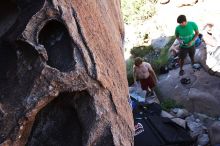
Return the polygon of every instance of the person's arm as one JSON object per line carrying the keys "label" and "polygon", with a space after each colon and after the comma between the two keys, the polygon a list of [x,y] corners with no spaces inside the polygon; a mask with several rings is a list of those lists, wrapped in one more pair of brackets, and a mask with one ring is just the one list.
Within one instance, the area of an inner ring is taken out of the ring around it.
{"label": "person's arm", "polygon": [[184,42],[178,37],[180,36],[176,36],[177,41],[178,39],[179,44],[182,44]]}
{"label": "person's arm", "polygon": [[155,70],[149,70],[150,74],[154,75],[153,76],[153,80],[156,82],[158,82],[157,76],[156,75],[154,71]]}
{"label": "person's arm", "polygon": [[199,31],[197,30],[196,29],[195,34],[192,40],[193,41],[195,41],[199,35]]}
{"label": "person's arm", "polygon": [[195,43],[196,38],[199,36],[199,32],[200,31],[196,30],[193,38],[189,43],[188,46],[191,46],[194,41]]}
{"label": "person's arm", "polygon": [[178,37],[177,39],[179,42],[179,46],[178,47],[180,47],[182,45],[184,45],[184,41],[182,40]]}
{"label": "person's arm", "polygon": [[133,66],[133,75],[134,83],[136,83],[136,75],[135,66]]}
{"label": "person's arm", "polygon": [[183,43],[184,42],[180,39],[179,34],[177,27],[176,26],[175,32],[175,36],[179,44],[177,45],[182,45]]}
{"label": "person's arm", "polygon": [[196,42],[195,41],[199,35],[198,27],[196,23],[192,22],[190,22],[190,23],[193,28],[195,33],[193,38],[188,44],[188,46],[190,46],[194,43],[192,42]]}
{"label": "person's arm", "polygon": [[158,80],[156,75],[151,65],[148,63],[148,67],[150,74],[154,75],[153,76],[153,81],[154,79],[156,83]]}

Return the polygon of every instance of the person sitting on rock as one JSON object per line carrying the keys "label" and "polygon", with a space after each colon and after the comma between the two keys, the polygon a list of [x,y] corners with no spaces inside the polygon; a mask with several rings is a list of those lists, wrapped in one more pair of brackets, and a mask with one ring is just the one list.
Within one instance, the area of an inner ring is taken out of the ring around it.
{"label": "person sitting on rock", "polygon": [[172,45],[169,49],[170,55],[174,58],[178,55],[180,47],[179,49],[179,46],[180,44],[178,40],[176,38],[174,42]]}
{"label": "person sitting on rock", "polygon": [[149,63],[143,61],[142,58],[138,57],[136,58],[135,59],[133,69],[133,74],[134,82],[136,85],[136,81],[139,80],[141,85],[142,90],[146,90],[148,92],[146,93],[150,93],[152,94],[153,89],[156,85],[157,79],[156,75],[152,67]]}
{"label": "person sitting on rock", "polygon": [[[173,57],[179,56],[178,55],[180,48],[180,43],[176,38],[174,42],[172,45],[169,49],[170,55]],[[203,40],[203,35],[202,34],[198,34],[200,35],[196,38],[195,43],[195,47],[199,47],[201,44]]]}

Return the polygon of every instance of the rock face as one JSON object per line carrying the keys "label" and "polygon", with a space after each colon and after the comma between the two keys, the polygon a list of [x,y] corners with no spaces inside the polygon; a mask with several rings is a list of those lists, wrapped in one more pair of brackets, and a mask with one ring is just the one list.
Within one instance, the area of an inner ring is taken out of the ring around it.
{"label": "rock face", "polygon": [[220,57],[220,46],[211,47],[208,45],[205,46],[207,47],[202,48],[201,47],[199,51],[197,51],[195,58],[199,62],[203,65],[204,68],[209,74],[218,76],[219,78],[220,76],[220,61],[219,63]]}
{"label": "rock face", "polygon": [[[220,81],[219,77],[211,75],[209,75],[202,67],[199,71],[192,69],[192,68],[190,64],[186,65],[185,64],[183,68],[185,71],[185,75],[181,77],[178,73],[179,73],[179,68],[174,70],[172,70],[167,74],[161,75],[159,78],[158,88],[159,88],[161,92],[161,96],[164,98],[171,98],[175,100],[179,103],[183,105],[191,112],[195,112],[207,114],[211,116],[219,116],[220,114],[219,108],[220,104],[220,90],[219,92],[220,86]],[[188,84],[183,84],[179,81],[184,77],[189,78],[191,82]]]}
{"label": "rock face", "polygon": [[83,146],[129,146],[133,145],[133,122],[132,113],[128,103],[128,91],[122,47],[124,34],[123,29],[123,24],[120,13],[120,1],[116,0],[107,1],[77,0],[68,0],[64,1],[58,0],[21,0],[17,1],[11,0],[0,2],[1,19],[0,24],[0,64],[1,68],[0,73],[0,145],[5,146],[29,146],[52,145],[68,146],[72,145]]}

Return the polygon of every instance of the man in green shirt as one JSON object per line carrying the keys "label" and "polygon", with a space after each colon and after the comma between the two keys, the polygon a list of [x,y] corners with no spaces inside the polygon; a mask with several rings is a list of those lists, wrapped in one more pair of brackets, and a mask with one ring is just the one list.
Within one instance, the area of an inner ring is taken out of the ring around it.
{"label": "man in green shirt", "polygon": [[177,23],[179,23],[175,30],[175,35],[177,39],[180,43],[179,60],[180,70],[179,74],[181,77],[184,73],[183,67],[184,61],[188,53],[191,60],[192,65],[194,64],[195,46],[195,41],[199,34],[198,27],[196,23],[194,22],[187,21],[186,16],[184,15],[179,15],[177,19]]}

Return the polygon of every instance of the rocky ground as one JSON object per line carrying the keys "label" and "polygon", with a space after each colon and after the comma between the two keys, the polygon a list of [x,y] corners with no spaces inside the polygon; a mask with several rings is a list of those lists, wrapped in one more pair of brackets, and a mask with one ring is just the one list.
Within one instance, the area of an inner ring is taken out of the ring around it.
{"label": "rocky ground", "polygon": [[[215,62],[219,63],[219,55],[214,57],[207,54],[207,46],[204,44],[197,49],[196,57],[196,61],[202,65],[202,69],[198,70],[192,69],[189,59],[184,66],[185,75],[180,77],[179,74],[179,68],[168,71],[170,72],[159,76],[159,80],[158,87],[160,91],[160,95],[158,97],[162,100],[169,98],[173,99],[184,106],[191,114],[185,119],[188,123],[192,123],[188,125],[193,134],[197,135],[198,145],[207,145],[208,141],[213,145],[220,143],[220,81],[219,74],[220,70],[216,71],[214,76],[211,67],[207,65],[207,58],[212,58]],[[220,25],[217,18],[220,18],[220,10],[218,8],[220,1],[216,0],[200,0],[196,3],[192,3],[189,5],[181,5],[180,2],[186,3],[190,1],[185,0],[179,1],[171,0],[164,4],[158,3],[157,14],[151,19],[139,27],[131,30],[130,26],[125,26],[126,34],[130,34],[133,41],[129,42],[129,35],[127,35],[127,47],[131,47],[133,45],[137,45],[141,42],[147,45],[153,45],[155,49],[161,49],[166,45],[170,37],[174,35],[174,31],[177,24],[175,19],[181,14],[185,14],[189,21],[193,21],[198,24],[200,33],[202,33],[204,25],[208,23],[214,24],[218,31]],[[149,38],[144,43],[142,39],[138,40],[134,32],[141,30],[140,36],[148,33]],[[179,81],[183,78],[189,78],[191,82],[184,85]],[[125,54],[125,59],[129,58],[129,48]]]}
{"label": "rocky ground", "polygon": [[[220,3],[220,1],[214,0],[200,0],[196,3],[188,6],[182,5],[173,0],[170,0],[169,3],[165,4],[158,3],[158,10],[156,15],[151,19],[141,26],[143,27],[136,29],[141,29],[149,34],[149,44],[153,45],[155,49],[159,49],[163,48],[169,40],[169,37],[174,34],[174,30],[177,24],[176,19],[179,14],[185,14],[189,20],[193,20],[198,24],[200,32],[202,33],[203,26],[207,23],[213,23],[217,28],[220,27],[220,24],[218,24],[217,19],[220,15],[220,10],[218,10],[216,5]],[[173,92],[172,94],[169,93],[169,97],[173,96],[172,98],[178,98],[183,99],[182,96],[188,93],[190,96],[194,96],[194,98],[198,98],[198,101],[201,101],[199,97],[203,98],[206,102],[204,103],[205,109],[202,105],[198,110],[198,107],[196,111],[214,115],[220,115],[220,98],[219,94],[220,84],[220,78],[208,73],[210,66],[207,66],[207,58],[214,58],[217,63],[219,62],[219,55],[216,57],[209,57],[207,54],[207,48],[204,43],[199,49],[197,49],[196,61],[202,64],[203,68],[199,72],[195,72],[191,69],[190,65],[186,66],[186,76],[191,77],[194,84],[186,86],[187,91],[183,89],[180,85],[178,74],[179,70],[178,69],[170,71],[169,74],[160,77],[160,89],[165,91],[164,93],[168,98],[168,95],[165,94],[167,89],[174,89],[178,93]],[[184,3],[190,2],[185,0],[186,1],[180,1]],[[219,70],[215,73],[219,76]],[[126,54],[131,55],[126,51],[125,56],[126,59]],[[210,103],[210,105],[206,106],[207,103]],[[198,95],[190,95],[196,93]],[[215,103],[214,107],[211,103]],[[130,31],[125,34],[131,33]],[[187,63],[191,63],[188,60]],[[190,109],[193,109],[190,105]],[[131,44],[126,45],[132,45]]]}

